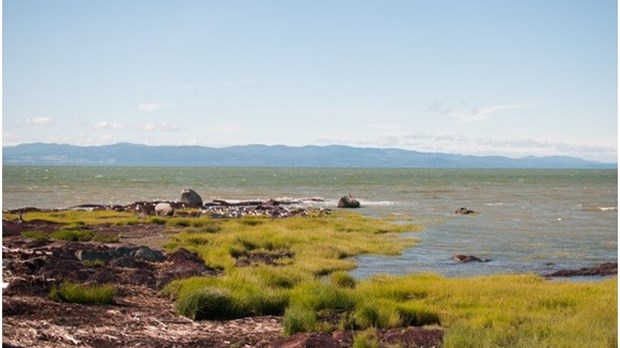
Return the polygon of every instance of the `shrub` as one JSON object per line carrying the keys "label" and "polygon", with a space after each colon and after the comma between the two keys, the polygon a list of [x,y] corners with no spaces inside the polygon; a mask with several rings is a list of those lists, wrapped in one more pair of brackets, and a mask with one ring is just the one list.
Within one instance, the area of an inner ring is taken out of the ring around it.
{"label": "shrub", "polygon": [[238,317],[238,309],[236,308],[229,292],[224,289],[212,287],[203,287],[205,288],[193,289],[190,291],[181,291],[177,303],[177,309],[180,314],[194,320],[212,319],[217,320],[233,319]]}
{"label": "shrub", "polygon": [[284,314],[283,320],[284,332],[287,335],[292,335],[299,332],[308,332],[313,331],[315,326],[317,323],[317,316],[315,311],[309,308],[302,306],[292,306],[287,308]]}
{"label": "shrub", "polygon": [[52,233],[51,238],[56,240],[75,241],[90,241],[93,237],[93,233],[89,231],[69,230],[60,230]]}
{"label": "shrub", "polygon": [[111,284],[99,285],[86,285],[65,281],[59,288],[53,287],[50,293],[50,299],[57,301],[63,301],[72,303],[91,304],[113,304],[116,291],[115,286]]}
{"label": "shrub", "polygon": [[351,275],[344,271],[337,271],[339,272],[335,272],[330,275],[330,281],[334,284],[340,287],[347,288],[355,288],[356,284],[355,280]]}

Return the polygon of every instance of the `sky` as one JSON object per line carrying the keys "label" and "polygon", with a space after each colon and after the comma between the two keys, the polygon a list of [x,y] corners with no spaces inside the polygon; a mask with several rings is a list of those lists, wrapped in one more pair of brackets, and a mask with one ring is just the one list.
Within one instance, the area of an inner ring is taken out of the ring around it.
{"label": "sky", "polygon": [[99,145],[123,142],[153,145],[200,145],[216,147],[249,144],[319,145],[340,144],[361,147],[393,148],[474,155],[500,155],[508,157],[562,155],[616,163],[618,143],[617,77],[618,49],[616,0],[439,0],[311,0],[264,1],[182,0],[3,0],[2,146],[36,142]]}

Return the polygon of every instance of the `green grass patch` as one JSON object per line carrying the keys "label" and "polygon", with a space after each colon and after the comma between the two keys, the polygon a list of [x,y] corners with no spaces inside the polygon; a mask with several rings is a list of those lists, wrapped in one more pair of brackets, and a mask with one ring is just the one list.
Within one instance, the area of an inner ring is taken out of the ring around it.
{"label": "green grass patch", "polygon": [[57,240],[72,241],[76,242],[79,241],[89,241],[94,237],[94,233],[90,231],[70,230],[59,230],[54,232],[50,234],[51,239]]}
{"label": "green grass patch", "polygon": [[43,241],[49,239],[49,234],[41,231],[23,231],[21,234],[22,237],[37,240]]}
{"label": "green grass patch", "polygon": [[53,287],[50,293],[50,298],[55,301],[59,301],[84,304],[113,304],[116,291],[115,286],[110,284],[100,285],[85,285],[66,281],[59,287]]}
{"label": "green grass patch", "polygon": [[[34,212],[22,213],[23,221],[40,220],[67,225],[71,228],[78,228],[85,225],[108,224],[130,224],[133,222],[137,222],[135,214],[131,212],[119,212],[111,210],[92,211],[76,210],[67,210],[56,212]],[[7,219],[13,220],[17,220],[17,214],[8,214],[6,213],[2,216]]]}

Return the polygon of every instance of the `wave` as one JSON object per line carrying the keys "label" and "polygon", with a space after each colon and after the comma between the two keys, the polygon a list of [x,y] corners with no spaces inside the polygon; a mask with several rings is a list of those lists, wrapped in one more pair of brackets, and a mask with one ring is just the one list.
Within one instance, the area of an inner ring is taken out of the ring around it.
{"label": "wave", "polygon": [[483,205],[492,207],[499,206],[504,206],[504,203],[500,202],[496,202],[492,203],[486,203]]}

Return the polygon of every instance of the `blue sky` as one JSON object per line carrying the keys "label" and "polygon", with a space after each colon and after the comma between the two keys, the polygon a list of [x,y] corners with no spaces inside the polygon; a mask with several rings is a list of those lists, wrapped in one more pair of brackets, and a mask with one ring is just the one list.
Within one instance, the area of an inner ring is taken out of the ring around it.
{"label": "blue sky", "polygon": [[334,1],[324,0],[302,1],[96,0],[3,0],[3,145],[43,142],[95,145],[128,142],[155,145],[190,145],[221,146],[256,143],[300,146],[338,144],[367,147],[386,147],[480,155],[566,155],[605,161],[617,161],[617,1],[550,0]]}

